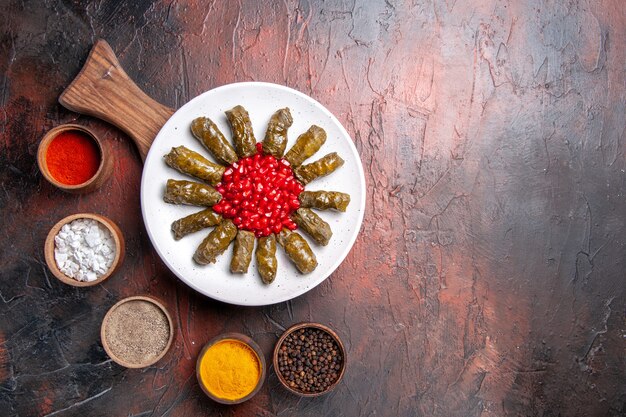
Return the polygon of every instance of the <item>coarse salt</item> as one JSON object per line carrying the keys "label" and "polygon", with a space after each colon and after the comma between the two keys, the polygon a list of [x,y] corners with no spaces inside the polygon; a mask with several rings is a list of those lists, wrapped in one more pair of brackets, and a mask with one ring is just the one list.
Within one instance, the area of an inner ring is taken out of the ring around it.
{"label": "coarse salt", "polygon": [[91,219],[76,219],[62,227],[55,237],[55,247],[54,254],[56,263],[60,271],[67,276],[80,281],[94,281],[106,273],[112,265],[115,257],[115,242],[112,235],[108,229],[98,221]]}

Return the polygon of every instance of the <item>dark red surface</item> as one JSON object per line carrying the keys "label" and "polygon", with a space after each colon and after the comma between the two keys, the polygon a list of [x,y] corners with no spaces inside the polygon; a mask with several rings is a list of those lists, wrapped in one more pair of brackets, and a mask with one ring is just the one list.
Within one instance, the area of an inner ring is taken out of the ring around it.
{"label": "dark red surface", "polygon": [[[206,3],[182,1],[147,2],[3,1],[0,16],[0,198],[2,241],[0,279],[0,414],[8,416],[194,416],[198,415],[279,416],[617,416],[626,414],[626,159],[626,8],[621,0],[525,2],[437,0],[433,2],[359,1],[258,2],[253,0]],[[202,91],[230,82],[253,80],[276,82],[304,91],[327,106],[351,133],[363,161],[368,187],[367,210],[362,232],[347,260],[324,284],[293,301],[263,308],[242,308],[218,303],[194,293],[167,271],[151,247],[142,224],[139,205],[140,159],[125,135],[103,122],[71,113],[57,104],[57,97],[78,72],[93,42],[100,37],[109,41],[127,72],[150,96],[175,109]],[[219,406],[205,397],[195,381],[195,358],[204,342],[227,330],[252,336],[269,356],[282,329],[304,319],[329,324],[345,340],[349,365],[343,382],[329,396],[303,400],[282,390],[272,369],[262,390],[253,400],[235,407]],[[127,257],[119,273],[100,286],[80,290],[61,284],[46,270],[42,247],[48,229],[62,216],[83,211],[102,213],[119,223],[127,240]],[[172,351],[155,366],[142,370],[125,370],[108,360],[99,341],[99,325],[108,307],[125,296],[147,293],[162,298],[174,315],[177,328]],[[66,121],[87,124],[111,144],[117,167],[110,181],[98,191],[84,196],[63,194],[42,180],[35,158],[38,141],[48,129]]]}

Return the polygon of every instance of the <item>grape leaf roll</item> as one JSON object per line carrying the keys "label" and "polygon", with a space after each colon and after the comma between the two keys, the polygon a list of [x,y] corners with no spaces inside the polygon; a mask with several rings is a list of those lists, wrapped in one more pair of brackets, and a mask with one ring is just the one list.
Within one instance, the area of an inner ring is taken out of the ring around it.
{"label": "grape leaf roll", "polygon": [[222,218],[219,214],[216,213],[210,208],[198,212],[177,220],[172,223],[171,229],[174,235],[175,240],[179,240],[183,237],[187,235],[209,227],[215,226],[221,222]]}
{"label": "grape leaf roll", "polygon": [[278,236],[278,242],[284,249],[289,258],[300,272],[304,274],[307,274],[311,272],[316,268],[318,264],[315,256],[306,240],[300,235],[285,228],[284,227]]}
{"label": "grape leaf roll", "polygon": [[221,163],[225,165],[230,165],[238,160],[237,154],[230,143],[226,139],[215,123],[208,118],[204,117],[198,117],[192,121],[191,128],[192,133],[215,158]]}
{"label": "grape leaf roll", "polygon": [[321,210],[326,210],[330,209],[342,212],[345,212],[350,202],[350,195],[345,193],[333,191],[303,191],[298,197],[303,208],[313,208]]}
{"label": "grape leaf roll", "polygon": [[293,169],[299,166],[307,159],[316,153],[325,142],[326,140],[326,132],[322,128],[315,125],[312,125],[307,131],[299,136],[294,144],[287,153],[283,159],[287,160],[291,165]]}
{"label": "grape leaf roll", "polygon": [[209,263],[215,263],[217,259],[228,247],[237,234],[237,228],[230,219],[225,219],[209,233],[209,234],[201,243],[198,247],[193,257],[194,261],[201,265],[205,265]]}
{"label": "grape leaf roll", "polygon": [[226,115],[231,127],[233,137],[233,141],[237,155],[241,158],[247,157],[256,154],[256,142],[249,114],[243,106],[238,105],[233,108],[225,112]]}
{"label": "grape leaf roll", "polygon": [[230,265],[230,271],[233,273],[247,273],[252,257],[254,248],[255,236],[253,232],[243,230],[239,230],[235,239],[232,259]]}
{"label": "grape leaf roll", "polygon": [[332,173],[344,164],[344,160],[335,152],[333,152],[312,163],[306,165],[302,165],[294,169],[294,173],[298,180],[304,185],[305,185],[317,178],[328,175]]}
{"label": "grape leaf roll", "polygon": [[198,153],[189,149],[184,146],[172,147],[168,154],[164,156],[165,161],[167,165],[183,173],[215,185],[220,182],[225,169],[223,166],[214,163],[208,160]]}
{"label": "grape leaf roll", "polygon": [[273,282],[276,276],[277,270],[276,247],[276,239],[274,234],[269,235],[269,236],[258,238],[256,251],[255,253],[257,268],[262,280],[265,284],[269,284]]}
{"label": "grape leaf roll", "polygon": [[289,108],[284,108],[278,110],[271,116],[263,142],[262,147],[264,153],[279,158],[283,157],[287,142],[287,130],[291,127],[293,120]]}
{"label": "grape leaf roll", "polygon": [[326,222],[310,209],[306,208],[300,208],[295,212],[293,213],[291,217],[297,225],[313,239],[316,243],[324,246],[327,245],[332,235],[332,231],[329,224]]}
{"label": "grape leaf roll", "polygon": [[183,204],[199,206],[212,206],[220,201],[222,197],[221,194],[210,185],[184,180],[180,180],[168,179],[164,196],[164,201],[168,203],[177,204]]}

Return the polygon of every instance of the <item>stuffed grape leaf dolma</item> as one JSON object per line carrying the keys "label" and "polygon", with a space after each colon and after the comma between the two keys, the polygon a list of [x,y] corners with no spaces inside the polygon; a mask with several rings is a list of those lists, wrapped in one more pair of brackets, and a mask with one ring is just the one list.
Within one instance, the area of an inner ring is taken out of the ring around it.
{"label": "stuffed grape leaf dolma", "polygon": [[276,276],[277,270],[276,247],[276,242],[275,235],[273,234],[268,236],[259,238],[255,254],[256,258],[257,268],[262,280],[265,284],[269,284],[273,282]]}
{"label": "stuffed grape leaf dolma", "polygon": [[299,136],[294,144],[287,153],[283,159],[287,160],[291,165],[293,169],[299,166],[307,159],[317,152],[326,140],[326,132],[322,128],[315,125],[312,125],[307,131]]}
{"label": "stuffed grape leaf dolma", "polygon": [[331,174],[333,172],[344,164],[344,160],[335,152],[334,152],[324,156],[324,157],[310,164],[300,166],[294,169],[294,173],[298,180],[304,185],[305,185],[317,178]]}
{"label": "stuffed grape leaf dolma", "polygon": [[223,166],[214,163],[208,160],[198,153],[189,149],[184,146],[179,146],[172,149],[168,154],[164,156],[165,162],[171,167],[184,174],[186,174],[215,185],[220,182],[225,169]]}
{"label": "stuffed grape leaf dolma", "polygon": [[221,222],[222,217],[209,208],[182,218],[173,222],[171,226],[171,229],[174,235],[175,240],[179,240],[183,237],[187,235],[209,227],[215,226]]}
{"label": "stuffed grape leaf dolma", "polygon": [[315,256],[307,242],[302,236],[285,228],[284,227],[278,236],[278,242],[284,249],[290,259],[301,273],[307,274],[313,271],[317,266],[317,261]]}
{"label": "stuffed grape leaf dolma", "polygon": [[310,209],[304,208],[299,208],[296,212],[292,214],[292,218],[297,225],[304,231],[311,236],[312,239],[318,244],[326,246],[332,236],[332,231],[329,224],[326,222]]}
{"label": "stuffed grape leaf dolma", "polygon": [[326,210],[330,209],[342,212],[345,212],[350,202],[350,195],[345,193],[333,191],[303,191],[299,196],[301,207],[306,208],[313,208],[321,210]]}
{"label": "stuffed grape leaf dolma", "polygon": [[278,158],[283,157],[287,142],[287,132],[293,121],[289,108],[284,108],[277,111],[271,116],[263,142],[263,152]]}
{"label": "stuffed grape leaf dolma", "polygon": [[237,234],[237,228],[230,219],[225,219],[209,233],[209,234],[201,243],[198,247],[193,257],[195,262],[201,265],[205,265],[209,263],[215,263],[218,256],[222,254],[228,247]]}
{"label": "stuffed grape leaf dolma", "polygon": [[253,232],[243,230],[239,230],[235,239],[234,245],[233,256],[231,260],[230,269],[232,273],[247,273],[252,257],[254,248],[255,236]]}
{"label": "stuffed grape leaf dolma", "polygon": [[238,105],[233,108],[225,112],[226,115],[231,127],[236,153],[241,158],[247,157],[256,154],[256,139],[254,135],[252,126],[249,115],[245,108],[240,105]]}
{"label": "stuffed grape leaf dolma", "polygon": [[168,203],[177,204],[183,204],[199,206],[205,206],[209,207],[219,202],[222,198],[221,194],[210,185],[184,180],[180,180],[168,179],[164,196],[164,201]]}
{"label": "stuffed grape leaf dolma", "polygon": [[192,133],[215,158],[221,163],[225,165],[230,165],[238,160],[237,154],[233,148],[216,125],[209,118],[203,117],[198,117],[192,121],[191,128]]}

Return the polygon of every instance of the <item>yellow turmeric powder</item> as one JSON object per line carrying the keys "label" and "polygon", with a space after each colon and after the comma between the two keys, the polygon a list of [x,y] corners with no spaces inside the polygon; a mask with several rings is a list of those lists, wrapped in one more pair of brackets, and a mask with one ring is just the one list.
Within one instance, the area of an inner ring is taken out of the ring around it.
{"label": "yellow turmeric powder", "polygon": [[206,350],[201,360],[200,369],[200,376],[205,388],[216,397],[227,400],[237,400],[243,398],[252,392],[258,384],[261,373],[260,361],[255,352],[247,345],[240,341],[232,339],[225,339],[215,344]]}

